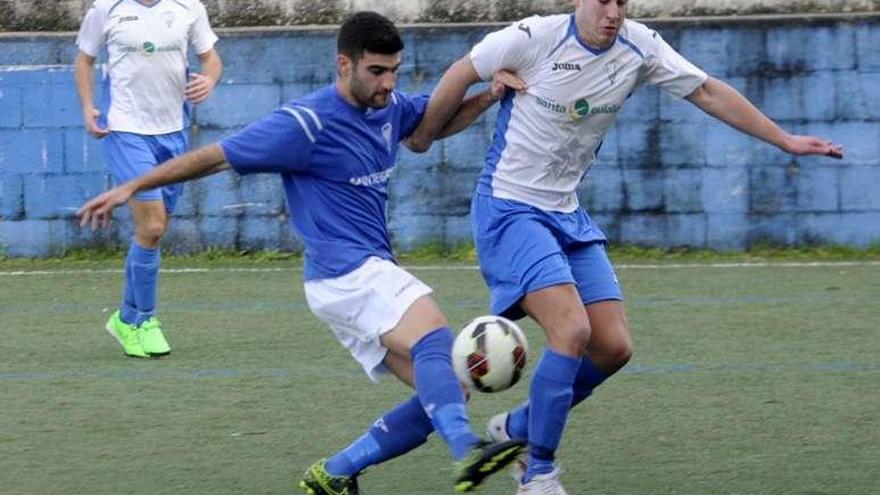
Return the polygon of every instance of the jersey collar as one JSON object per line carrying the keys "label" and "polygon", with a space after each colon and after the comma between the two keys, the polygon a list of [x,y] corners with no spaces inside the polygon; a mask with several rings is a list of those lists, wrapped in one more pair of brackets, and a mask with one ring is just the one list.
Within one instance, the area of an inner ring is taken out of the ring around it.
{"label": "jersey collar", "polygon": [[592,47],[584,42],[579,36],[574,14],[571,14],[570,19],[568,35],[574,38],[584,49],[597,56],[603,54],[612,48],[613,48],[616,43],[619,36],[615,37],[615,40],[605,48],[598,48]]}
{"label": "jersey collar", "polygon": [[152,8],[158,6],[161,2],[162,4],[162,0],[159,0],[154,3],[151,4],[146,2],[142,0],[134,0],[134,2],[146,8]]}

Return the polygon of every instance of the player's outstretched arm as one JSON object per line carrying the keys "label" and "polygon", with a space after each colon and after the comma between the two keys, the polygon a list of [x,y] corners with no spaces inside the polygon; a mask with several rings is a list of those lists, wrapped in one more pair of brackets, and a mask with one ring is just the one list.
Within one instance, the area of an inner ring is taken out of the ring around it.
{"label": "player's outstretched arm", "polygon": [[189,152],[166,162],[144,175],[110,190],[92,199],[83,205],[77,212],[80,219],[80,227],[91,225],[92,230],[109,225],[112,215],[112,211],[115,207],[125,203],[135,194],[140,191],[147,190],[174,183],[183,182],[215,173],[230,168],[223,150],[219,144],[212,144],[203,148]]}
{"label": "player's outstretched arm", "polygon": [[778,147],[783,150],[794,155],[824,155],[834,158],[841,159],[844,155],[843,147],[828,140],[812,136],[793,135],[786,132],[749,102],[743,95],[727,84],[717,79],[709,77],[703,85],[687,97],[689,101],[711,115],[739,130]]}

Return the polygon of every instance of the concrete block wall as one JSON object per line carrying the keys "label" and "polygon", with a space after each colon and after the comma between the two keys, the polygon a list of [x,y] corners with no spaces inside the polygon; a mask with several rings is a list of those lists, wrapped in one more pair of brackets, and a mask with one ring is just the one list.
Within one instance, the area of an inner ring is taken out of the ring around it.
{"label": "concrete block wall", "polygon": [[[839,244],[866,246],[880,241],[880,110],[880,17],[865,16],[783,20],[649,22],[688,58],[712,74],[724,78],[789,130],[832,137],[847,147],[847,159],[794,158],[712,120],[691,105],[646,87],[628,102],[582,186],[580,199],[614,242],[649,246],[739,249],[766,242],[788,245]],[[124,210],[112,229],[95,233],[77,228],[73,213],[78,205],[109,186],[99,143],[83,132],[70,64],[75,54],[72,35],[0,37],[0,250],[15,256],[44,256],[75,248],[125,244],[132,233]],[[321,28],[283,31],[223,31],[219,47],[227,66],[224,80],[210,101],[194,110],[193,146],[213,142],[277,108],[282,102],[330,83],[334,76],[334,30]],[[396,244],[405,250],[429,242],[450,246],[470,239],[469,200],[492,136],[494,111],[463,133],[435,145],[428,154],[401,153],[390,192],[389,221]],[[272,175],[242,178],[229,173],[188,184],[165,246],[178,252],[211,247],[299,250],[300,244],[289,229],[280,180]],[[414,27],[405,29],[406,49],[399,87],[406,92],[430,92],[446,68],[496,25],[458,25],[446,27]]]}

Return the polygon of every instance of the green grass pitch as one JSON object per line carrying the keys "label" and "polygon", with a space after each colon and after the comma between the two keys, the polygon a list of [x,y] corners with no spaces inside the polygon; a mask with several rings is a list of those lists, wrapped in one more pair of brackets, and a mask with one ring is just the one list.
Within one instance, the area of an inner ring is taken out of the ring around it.
{"label": "green grass pitch", "polygon": [[[28,265],[0,266],[0,492],[15,495],[82,494],[294,494],[299,475],[310,463],[355,439],[383,410],[408,396],[408,389],[390,380],[373,386],[305,305],[299,272],[292,261],[249,264],[246,270],[233,271],[228,263],[209,263],[207,272],[165,271],[161,277],[160,314],[174,353],[165,359],[146,361],[127,358],[101,328],[120,291],[117,261],[103,261],[86,269],[52,265],[55,274],[12,274]],[[560,454],[565,483],[571,494],[870,494],[880,488],[880,264],[861,261],[857,264],[655,267],[620,266],[635,345],[634,361],[571,415]],[[365,494],[451,494],[453,471],[447,452],[437,437],[421,449],[366,472],[361,481]],[[487,311],[487,294],[478,272],[458,263],[413,272],[435,288],[438,301],[456,328]],[[480,430],[491,414],[523,400],[528,386],[523,382],[505,393],[473,396],[470,413]],[[515,493],[507,475],[497,475],[483,491],[487,495]],[[523,324],[533,348],[531,368],[544,340],[534,323]]]}

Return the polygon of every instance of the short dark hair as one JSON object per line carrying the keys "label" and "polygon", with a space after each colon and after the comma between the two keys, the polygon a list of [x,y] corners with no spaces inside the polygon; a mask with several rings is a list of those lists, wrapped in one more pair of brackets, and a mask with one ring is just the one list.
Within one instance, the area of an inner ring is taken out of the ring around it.
{"label": "short dark hair", "polygon": [[393,55],[403,50],[404,43],[397,28],[392,21],[378,13],[370,11],[361,11],[353,14],[346,19],[342,25],[337,40],[337,50],[339,54],[346,55],[356,62],[365,51],[386,55]]}

